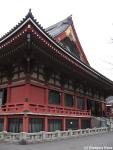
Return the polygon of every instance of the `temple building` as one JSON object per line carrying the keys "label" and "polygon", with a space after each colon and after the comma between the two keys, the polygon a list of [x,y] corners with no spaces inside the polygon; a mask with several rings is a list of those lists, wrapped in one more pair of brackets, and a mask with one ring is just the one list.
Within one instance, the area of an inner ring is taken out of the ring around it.
{"label": "temple building", "polygon": [[38,23],[32,14],[30,10],[23,20],[7,33],[0,39],[0,131],[15,132],[30,132],[49,131],[88,128],[92,127],[91,124],[91,117],[105,117],[107,113],[106,104],[105,98],[113,94],[113,82],[108,79],[104,76],[92,68],[89,63],[80,44],[71,16],[45,29]]}

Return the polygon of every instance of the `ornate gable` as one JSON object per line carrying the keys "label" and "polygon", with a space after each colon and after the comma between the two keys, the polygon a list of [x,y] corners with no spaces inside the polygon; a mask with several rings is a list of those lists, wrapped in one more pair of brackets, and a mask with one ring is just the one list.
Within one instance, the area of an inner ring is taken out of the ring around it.
{"label": "ornate gable", "polygon": [[76,33],[72,19],[72,17],[70,16],[68,17],[62,21],[59,22],[54,25],[51,26],[46,29],[47,32],[52,35],[54,39],[55,39],[59,42],[63,44],[67,51],[72,54],[72,55],[80,60],[84,63],[88,65],[89,65],[89,63],[84,53]]}

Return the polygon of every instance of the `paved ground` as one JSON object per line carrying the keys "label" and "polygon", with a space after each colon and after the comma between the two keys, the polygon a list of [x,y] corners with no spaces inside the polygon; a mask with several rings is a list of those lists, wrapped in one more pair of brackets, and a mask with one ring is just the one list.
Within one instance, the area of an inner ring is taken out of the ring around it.
{"label": "paved ground", "polygon": [[104,134],[92,136],[82,137],[70,139],[58,141],[43,143],[36,144],[22,145],[14,144],[4,143],[0,143],[0,150],[113,150],[113,133],[108,133],[110,134],[106,133],[108,134]]}

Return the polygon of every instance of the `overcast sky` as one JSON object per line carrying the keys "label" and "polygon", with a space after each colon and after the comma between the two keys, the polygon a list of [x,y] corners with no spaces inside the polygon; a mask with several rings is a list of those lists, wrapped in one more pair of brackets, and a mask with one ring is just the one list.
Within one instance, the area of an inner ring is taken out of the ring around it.
{"label": "overcast sky", "polygon": [[55,23],[64,19],[70,15],[72,14],[72,16],[74,23],[75,29],[78,35],[81,44],[89,62],[92,67],[110,79],[113,80],[113,41],[112,43],[113,35],[113,0],[0,0],[0,36],[4,35],[7,32],[19,22],[28,12],[29,8],[31,8],[34,16],[37,20],[43,27],[47,27]]}

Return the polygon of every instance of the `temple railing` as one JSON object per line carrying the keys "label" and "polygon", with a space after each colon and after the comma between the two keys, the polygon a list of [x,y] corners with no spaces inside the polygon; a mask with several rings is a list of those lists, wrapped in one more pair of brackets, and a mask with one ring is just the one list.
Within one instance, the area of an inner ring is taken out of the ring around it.
{"label": "temple railing", "polygon": [[110,130],[106,127],[104,127],[102,128],[83,129],[75,130],[59,131],[59,130],[52,132],[41,131],[36,133],[27,133],[23,132],[19,133],[11,133],[4,131],[5,132],[0,132],[0,140],[4,141],[15,142],[20,142],[18,143],[23,144],[39,142],[52,141],[60,139],[61,141],[61,139],[65,139],[77,137],[87,136],[92,135],[101,134],[109,132],[113,132],[113,128],[110,129]]}
{"label": "temple railing", "polygon": [[32,112],[36,112],[34,111],[38,112],[52,114],[57,114],[55,115],[59,114],[60,116],[60,114],[64,115],[68,116],[66,115],[73,116],[73,115],[80,116],[90,116],[91,114],[91,112],[87,110],[79,110],[72,108],[68,108],[60,106],[52,106],[48,105],[46,106],[42,105],[38,105],[32,106],[34,105],[30,104],[30,109]]}
{"label": "temple railing", "polygon": [[72,116],[91,116],[91,112],[87,110],[78,110],[74,108],[67,108],[62,106],[58,106],[44,105],[35,104],[26,102],[22,103],[24,104],[20,103],[12,104],[7,104],[1,107],[0,109],[0,113],[16,113],[25,112],[30,113],[28,112],[36,113],[49,114],[60,115],[69,116],[67,115]]}

